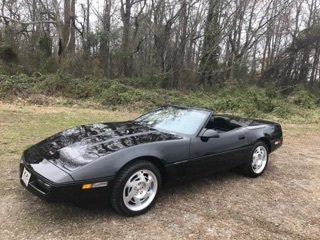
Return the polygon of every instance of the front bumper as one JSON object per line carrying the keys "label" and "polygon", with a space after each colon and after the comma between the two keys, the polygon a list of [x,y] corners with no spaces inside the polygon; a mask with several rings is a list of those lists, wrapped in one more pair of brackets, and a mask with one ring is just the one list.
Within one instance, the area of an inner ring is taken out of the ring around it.
{"label": "front bumper", "polygon": [[[113,179],[103,179],[103,181],[108,181],[108,186],[96,188],[88,189],[82,189],[82,185],[86,183],[90,183],[101,182],[102,179],[97,179],[89,181],[83,181],[75,182],[64,184],[57,184],[47,179],[43,176],[33,170],[25,161],[21,161],[19,168],[19,174],[20,182],[27,190],[40,198],[49,202],[81,202],[101,199],[102,200],[107,199],[110,191],[110,186]],[[25,168],[31,175],[28,186],[22,181],[22,173]]]}

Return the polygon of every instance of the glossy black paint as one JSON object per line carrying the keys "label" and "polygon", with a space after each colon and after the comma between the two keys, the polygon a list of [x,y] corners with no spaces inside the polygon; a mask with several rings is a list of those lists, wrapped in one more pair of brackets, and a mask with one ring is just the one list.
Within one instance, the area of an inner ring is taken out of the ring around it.
{"label": "glossy black paint", "polygon": [[81,126],[69,129],[54,135],[25,151],[24,155],[30,164],[37,164],[44,160],[47,160],[58,166],[70,171],[73,171],[80,167],[84,166],[92,161],[125,148],[136,146],[141,144],[169,140],[177,139],[180,137],[169,134],[160,132],[145,126],[140,125],[134,122],[122,122],[118,123],[104,123]]}
{"label": "glossy black paint", "polygon": [[[81,126],[65,130],[46,139],[24,151],[20,166],[20,178],[23,168],[26,168],[32,175],[28,189],[37,195],[48,200],[57,199],[65,192],[69,195],[78,198],[83,195],[90,195],[94,193],[106,194],[117,172],[128,163],[137,159],[142,158],[152,161],[161,169],[163,176],[167,182],[181,181],[191,177],[197,177],[224,170],[243,164],[248,159],[253,144],[259,140],[265,141],[271,152],[282,145],[282,132],[280,124],[261,120],[255,120],[231,116],[213,115],[211,111],[204,109],[210,113],[206,122],[194,136],[176,134],[160,131],[134,121],[111,123],[101,123]],[[105,188],[83,191],[81,187],[83,183],[92,183],[106,181],[110,184]],[[212,129],[219,134],[211,137],[206,137],[205,133],[207,129]]]}

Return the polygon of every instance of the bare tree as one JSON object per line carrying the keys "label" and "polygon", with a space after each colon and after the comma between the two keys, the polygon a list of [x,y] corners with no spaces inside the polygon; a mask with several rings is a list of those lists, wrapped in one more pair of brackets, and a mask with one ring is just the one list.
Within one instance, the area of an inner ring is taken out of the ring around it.
{"label": "bare tree", "polygon": [[57,61],[70,56],[78,63],[91,63],[108,77],[155,76],[163,87],[176,88],[201,84],[216,86],[233,80],[242,81],[256,81],[262,84],[270,79],[283,85],[306,84],[317,86],[320,82],[320,41],[316,38],[320,23],[319,0],[151,0],[104,0],[102,5],[95,0],[1,0],[0,11],[0,45],[30,60],[26,65],[34,61],[32,70],[41,69],[42,58],[50,58],[52,51]]}
{"label": "bare tree", "polygon": [[65,51],[69,53],[73,53],[75,50],[75,17],[76,19],[75,12],[75,0],[64,0],[64,23],[63,40],[63,44],[62,42]]}

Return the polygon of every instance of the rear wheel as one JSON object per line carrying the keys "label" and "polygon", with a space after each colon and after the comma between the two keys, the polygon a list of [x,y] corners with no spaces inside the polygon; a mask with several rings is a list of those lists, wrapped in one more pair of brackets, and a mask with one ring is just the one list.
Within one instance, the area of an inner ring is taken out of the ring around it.
{"label": "rear wheel", "polygon": [[250,158],[246,164],[245,163],[244,170],[243,168],[245,174],[250,177],[257,177],[261,175],[265,170],[267,166],[268,162],[269,156],[268,148],[264,142],[260,141],[253,146],[251,153]]}
{"label": "rear wheel", "polygon": [[156,166],[149,162],[144,160],[140,160],[140,161],[130,164],[120,171],[113,184],[111,195],[111,203],[114,209],[119,213],[123,215],[130,216],[134,216],[142,214],[152,207],[156,200],[158,195],[158,192],[161,186],[161,178],[160,173]]}

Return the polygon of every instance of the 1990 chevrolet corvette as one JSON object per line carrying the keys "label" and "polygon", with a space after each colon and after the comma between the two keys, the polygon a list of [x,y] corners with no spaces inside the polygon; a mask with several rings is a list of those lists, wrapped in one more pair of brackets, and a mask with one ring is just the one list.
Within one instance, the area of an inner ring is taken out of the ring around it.
{"label": "1990 chevrolet corvette", "polygon": [[132,121],[85,125],[69,129],[56,134],[25,150],[20,161],[20,180],[23,186],[36,195],[47,200],[76,200],[84,198],[93,198],[97,196],[107,196],[115,210],[121,214],[128,216],[134,216],[144,213],[155,203],[159,190],[164,183],[180,181],[193,177],[198,177],[237,167],[241,168],[245,174],[251,177],[256,177],[262,174],[266,168],[269,154],[282,145],[282,130],[279,124],[267,121],[220,115],[215,115],[211,110],[200,108],[188,108],[173,106],[163,106]]}

